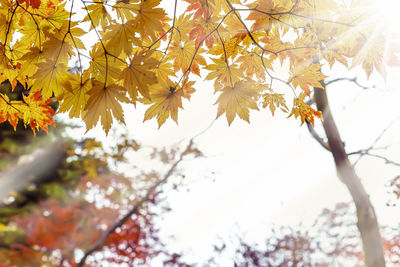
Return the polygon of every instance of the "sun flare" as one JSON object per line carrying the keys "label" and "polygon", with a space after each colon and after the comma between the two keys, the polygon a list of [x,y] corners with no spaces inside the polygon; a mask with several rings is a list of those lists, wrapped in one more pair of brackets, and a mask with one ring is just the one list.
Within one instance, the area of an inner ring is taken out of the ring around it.
{"label": "sun flare", "polygon": [[400,34],[400,26],[399,28],[400,20],[400,1],[398,0],[375,0],[377,8],[377,23],[381,24],[390,31],[391,34],[396,34],[398,37]]}

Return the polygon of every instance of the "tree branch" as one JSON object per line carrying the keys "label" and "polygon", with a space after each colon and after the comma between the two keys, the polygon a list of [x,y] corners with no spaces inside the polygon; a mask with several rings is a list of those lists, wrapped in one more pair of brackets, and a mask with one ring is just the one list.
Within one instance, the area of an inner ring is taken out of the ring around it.
{"label": "tree branch", "polygon": [[[358,159],[353,163],[353,167],[354,166],[360,161],[363,156],[368,155],[372,155],[368,152],[375,149],[374,147],[377,143],[390,128],[399,120],[400,120],[400,116],[399,116],[390,123],[376,138],[370,146],[366,149],[364,149],[357,151],[349,153],[348,152],[349,157],[351,155],[359,154],[360,155]],[[391,161],[386,159],[385,158],[386,162]],[[390,164],[392,164],[391,162]]]}
{"label": "tree branch", "polygon": [[321,137],[318,134],[315,130],[311,123],[307,121],[306,120],[307,126],[307,127],[310,133],[315,140],[325,149],[329,151],[331,151],[331,150],[328,143]]}
{"label": "tree branch", "polygon": [[179,158],[174,163],[167,172],[162,179],[157,182],[151,187],[150,187],[145,196],[136,203],[126,215],[125,215],[107,230],[106,230],[94,245],[86,251],[81,259],[77,265],[77,267],[83,267],[88,256],[89,256],[103,247],[108,238],[114,231],[120,227],[134,214],[138,211],[141,206],[149,200],[151,196],[158,187],[165,183],[168,179],[174,172],[179,163],[183,160],[183,157],[191,151],[193,144],[193,139],[191,139],[188,145],[185,150],[181,153]]}
{"label": "tree branch", "polygon": [[394,165],[400,167],[400,163],[394,161],[389,159],[386,157],[376,154],[369,153],[369,150],[359,150],[361,151],[357,151],[349,153],[348,156],[355,155],[360,155],[360,157],[365,155],[368,156],[377,158],[381,159],[385,161],[385,164],[389,164]]}
{"label": "tree branch", "polygon": [[[357,77],[352,78],[340,77],[342,78],[337,78],[333,80],[327,81],[325,84],[325,86],[327,86],[331,84],[336,82],[347,81],[355,83],[356,85],[365,90],[371,88],[360,84],[357,80]],[[373,89],[376,86],[372,86]]]}

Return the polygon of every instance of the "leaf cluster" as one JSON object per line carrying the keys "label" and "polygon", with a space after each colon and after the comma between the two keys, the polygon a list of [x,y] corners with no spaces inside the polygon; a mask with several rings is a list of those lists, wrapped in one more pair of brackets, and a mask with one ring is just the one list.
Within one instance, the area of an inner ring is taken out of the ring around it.
{"label": "leaf cluster", "polygon": [[[47,107],[54,98],[60,102],[60,112],[69,112],[69,116],[83,119],[89,131],[100,121],[107,134],[114,120],[125,123],[121,103],[142,103],[148,106],[144,120],[156,118],[160,127],[169,117],[178,123],[178,110],[183,108],[183,99],[189,100],[195,89],[194,75],[214,82],[214,90],[218,95],[218,116],[226,114],[229,124],[237,116],[249,122],[249,109],[259,110],[269,106],[273,115],[277,102],[282,110],[311,123],[318,113],[307,108],[299,108],[298,103],[289,108],[285,102],[289,99],[300,99],[303,92],[308,98],[315,87],[322,87],[320,81],[326,77],[320,69],[339,63],[349,67],[361,66],[369,76],[375,69],[385,75],[385,65],[398,65],[397,46],[392,42],[393,36],[379,24],[368,23],[377,4],[372,1],[353,1],[348,5],[340,4],[333,0],[258,0],[254,1],[236,0],[198,0],[172,1],[175,10],[170,15],[161,7],[168,3],[158,0],[96,1],[76,0],[1,0],[0,5],[0,82],[8,81],[11,94],[21,86],[25,94],[21,99],[13,100],[5,92],[0,95],[0,122],[9,121],[14,127],[19,119],[35,131],[40,128],[47,130],[48,125],[53,125],[52,112]],[[275,73],[274,66],[287,61],[289,78],[283,78]],[[280,98],[271,100],[271,94]],[[283,86],[289,89],[289,93],[284,92]],[[88,39],[95,39],[88,45]]]}

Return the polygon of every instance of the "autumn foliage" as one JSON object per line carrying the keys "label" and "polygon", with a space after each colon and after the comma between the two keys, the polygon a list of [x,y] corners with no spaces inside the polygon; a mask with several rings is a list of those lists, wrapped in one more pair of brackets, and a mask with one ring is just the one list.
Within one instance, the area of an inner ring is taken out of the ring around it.
{"label": "autumn foliage", "polygon": [[[148,106],[143,120],[156,118],[160,127],[169,117],[178,122],[178,109],[183,108],[183,99],[189,100],[195,89],[196,76],[214,82],[214,91],[218,96],[218,116],[226,114],[229,125],[236,116],[249,122],[249,110],[259,110],[268,107],[274,115],[276,108],[304,121],[314,123],[314,117],[322,118],[322,114],[305,104],[314,87],[323,87],[320,81],[328,77],[321,71],[339,63],[349,68],[361,66],[368,76],[376,69],[385,76],[385,65],[399,65],[392,34],[382,23],[375,23],[371,17],[382,17],[379,1],[367,1],[355,0],[345,4],[332,0],[259,0],[255,1],[237,0],[187,0],[183,1],[139,0],[115,1],[1,0],[0,5],[0,81],[10,89],[1,92],[0,107],[0,122],[8,121],[14,127],[19,119],[35,131],[40,128],[47,130],[48,125],[53,125],[53,112],[46,107],[53,99],[60,103],[59,112],[69,112],[69,116],[83,119],[89,131],[100,121],[107,134],[114,120],[124,123],[122,103],[142,103]],[[288,62],[287,77],[276,73],[277,65]],[[9,97],[18,87],[22,87],[18,98],[12,101]],[[163,7],[174,4],[174,11],[167,14]]]}

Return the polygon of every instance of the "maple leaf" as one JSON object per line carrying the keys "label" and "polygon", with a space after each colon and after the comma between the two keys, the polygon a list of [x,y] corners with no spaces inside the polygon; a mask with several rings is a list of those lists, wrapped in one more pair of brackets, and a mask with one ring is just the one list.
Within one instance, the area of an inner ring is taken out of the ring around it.
{"label": "maple leaf", "polygon": [[99,45],[94,47],[90,53],[90,57],[93,59],[90,62],[90,71],[95,79],[101,81],[105,81],[107,75],[107,84],[110,84],[118,80],[120,80],[121,76],[121,62],[114,58],[109,55],[105,54],[103,47]]}
{"label": "maple leaf", "polygon": [[[162,61],[164,62],[159,63],[156,69],[154,69],[157,79],[157,81],[168,81],[169,77],[173,77],[176,76],[176,72],[174,72],[173,65],[171,62],[167,61]],[[160,55],[156,55],[157,51],[154,53],[156,56],[157,60],[160,60]]]}
{"label": "maple leaf", "polygon": [[[83,22],[88,21],[94,24],[95,27],[101,26],[103,29],[108,25],[109,25],[111,21],[111,17],[106,8],[104,4],[107,1],[101,0],[94,4],[87,6],[84,7],[84,8],[88,14],[87,13],[86,17],[82,20]],[[93,27],[93,25],[90,26]]]}
{"label": "maple leaf", "polygon": [[50,38],[50,39],[43,44],[43,50],[42,54],[43,58],[54,61],[55,63],[60,62],[65,64],[69,63],[68,62],[69,57],[75,55],[74,51],[73,53],[72,45],[64,40],[57,39],[54,35],[50,34],[48,34]]}
{"label": "maple leaf", "polygon": [[53,99],[49,99],[45,101],[40,96],[41,92],[39,91],[35,93],[28,96],[23,96],[24,103],[18,104],[14,103],[13,105],[19,110],[20,110],[22,114],[21,118],[23,119],[25,125],[29,124],[34,134],[41,128],[47,133],[48,131],[48,125],[55,126],[54,118],[53,117],[55,114],[54,110],[48,105]]}
{"label": "maple leaf", "polygon": [[137,24],[136,27],[138,28],[141,35],[143,37],[147,35],[151,37],[152,39],[156,38],[156,32],[162,32],[163,30],[161,21],[166,15],[165,11],[161,8],[154,8],[160,4],[161,0],[148,0],[146,1],[141,1],[138,7],[137,15],[135,20]]}
{"label": "maple leaf", "polygon": [[243,77],[243,72],[239,69],[237,64],[232,64],[228,65],[225,60],[224,58],[214,59],[216,58],[211,58],[215,64],[208,64],[205,68],[211,72],[206,76],[206,80],[211,80],[216,79],[215,84],[216,85],[215,90],[217,91],[221,89],[221,87],[223,87],[227,85],[233,84],[238,81]]}
{"label": "maple leaf", "polygon": [[188,80],[188,76],[186,76],[186,79],[182,82],[183,86],[182,87],[183,93],[183,97],[189,100],[190,100],[191,95],[196,91],[193,86],[195,83],[194,81],[190,81]]}
{"label": "maple leaf", "polygon": [[63,3],[58,5],[53,8],[47,9],[48,12],[49,10],[49,15],[44,16],[44,20],[41,23],[41,27],[45,27],[60,29],[65,22],[65,21],[69,19],[70,15],[69,12],[66,11],[65,7],[65,3]]}
{"label": "maple leaf", "polygon": [[265,78],[265,70],[261,59],[260,56],[254,53],[245,53],[244,55],[240,56],[237,60],[237,62],[241,62],[240,67],[240,69],[248,76],[246,77],[251,77],[254,75],[258,78],[264,80]]}
{"label": "maple leaf", "polygon": [[13,68],[12,67],[12,63],[8,56],[6,54],[6,49],[0,42],[0,69],[3,74],[5,70]]}
{"label": "maple leaf", "polygon": [[32,85],[31,92],[42,91],[42,97],[46,100],[52,97],[53,93],[57,97],[63,92],[62,85],[65,81],[70,80],[71,74],[67,72],[67,67],[62,63],[57,63],[57,64],[53,61],[47,61],[45,62],[37,63],[38,68],[36,72],[33,76],[34,81]]}
{"label": "maple leaf", "polygon": [[355,56],[351,67],[354,67],[358,65],[361,65],[368,77],[371,75],[374,69],[378,70],[381,75],[385,78],[386,76],[386,70],[385,61],[390,66],[400,66],[400,61],[398,55],[400,50],[396,41],[388,39],[388,37],[382,32],[377,36],[365,43],[359,50]]}
{"label": "maple leaf", "polygon": [[140,42],[138,38],[134,37],[136,29],[134,21],[130,20],[125,23],[117,24],[110,25],[105,28],[105,33],[103,36],[103,40],[108,42],[106,44],[107,51],[115,56],[119,56],[122,51],[127,55],[131,55],[133,48],[133,44],[139,46]]}
{"label": "maple leaf", "polygon": [[213,32],[210,36],[209,34],[216,29],[217,25],[220,20],[220,16],[213,16],[206,18],[205,18],[201,16],[200,17],[196,17],[194,21],[193,22],[193,28],[190,32],[189,36],[190,40],[195,41],[196,47],[200,45],[200,44],[204,39],[206,46],[210,49],[213,45],[216,39],[217,40],[218,40],[218,36],[214,33]]}
{"label": "maple leaf", "polygon": [[343,64],[344,66],[348,67],[348,61],[346,57],[344,56],[344,52],[339,49],[331,48],[330,49],[329,44],[327,48],[323,50],[323,54],[322,55],[325,60],[329,63],[330,68],[332,68],[335,62],[339,62]]}
{"label": "maple leaf", "polygon": [[125,96],[126,90],[122,87],[115,84],[110,85],[105,87],[104,83],[94,80],[92,87],[88,92],[89,98],[85,108],[86,112],[83,118],[86,125],[87,131],[88,131],[95,126],[100,118],[104,130],[107,135],[111,127],[113,121],[112,116],[116,119],[122,123],[124,123],[124,117],[122,108],[120,102],[130,103],[129,99]]}
{"label": "maple leaf", "polygon": [[176,18],[175,22],[175,26],[179,29],[179,31],[182,35],[187,36],[192,30],[194,26],[194,24],[191,13],[184,13]]}
{"label": "maple leaf", "polygon": [[269,107],[272,114],[273,116],[276,108],[280,108],[283,112],[288,112],[288,107],[286,106],[286,102],[283,96],[283,94],[271,93],[266,93],[262,95],[262,104],[263,108]]}
{"label": "maple leaf", "polygon": [[157,67],[159,61],[152,57],[151,58],[152,52],[140,51],[142,52],[136,52],[130,61],[130,64],[123,70],[121,75],[123,81],[123,85],[127,90],[131,100],[135,103],[138,96],[138,90],[141,94],[141,95],[147,98],[150,98],[148,86],[157,82],[157,78],[154,72],[151,70]]}
{"label": "maple leaf", "polygon": [[307,104],[304,101],[306,94],[302,91],[297,99],[296,97],[293,101],[293,107],[288,117],[291,117],[292,115],[296,118],[300,117],[301,121],[301,125],[302,124],[306,121],[310,123],[314,126],[314,117],[316,117],[322,120],[323,120],[322,113],[321,111],[317,111],[312,108]]}
{"label": "maple leaf", "polygon": [[[173,60],[174,64],[174,71],[177,72],[181,69],[183,73],[184,72],[188,69],[190,63],[194,55],[196,49],[195,44],[193,41],[189,41],[181,45],[181,42],[175,42],[171,44],[170,49],[171,50],[168,56],[168,59]],[[200,62],[203,66],[206,63],[203,57],[199,55],[196,55],[196,57],[192,63],[192,67],[196,65],[198,69],[197,62],[198,62]],[[195,73],[198,74],[200,73]]]}
{"label": "maple leaf", "polygon": [[38,27],[34,21],[30,20],[25,23],[25,24],[23,28],[19,29],[22,35],[21,40],[22,43],[27,44],[38,44],[34,47],[36,47],[43,42],[43,37],[44,39],[45,34],[44,30],[48,28],[39,27],[38,29]]}
{"label": "maple leaf", "polygon": [[151,102],[146,101],[145,103],[153,103],[145,112],[144,121],[148,120],[156,116],[158,124],[159,129],[169,116],[177,123],[178,121],[178,108],[182,108],[182,104],[183,90],[180,88],[176,88],[176,85],[172,81],[168,79],[167,81],[161,81],[157,84],[153,85],[150,92]]}
{"label": "maple leaf", "polygon": [[290,83],[291,81],[295,89],[298,85],[308,96],[312,93],[310,87],[314,87],[323,88],[323,87],[320,82],[322,80],[328,77],[320,72],[321,66],[321,64],[313,64],[309,66],[304,68],[301,66],[296,66],[296,68],[292,68],[291,72],[292,76],[289,80]]}
{"label": "maple leaf", "polygon": [[211,13],[210,12],[210,7],[208,1],[209,0],[184,0],[189,3],[189,5],[186,10],[187,12],[195,11],[194,17],[195,16],[201,16],[205,18],[206,18],[210,17]]}
{"label": "maple leaf", "polygon": [[115,10],[117,14],[118,18],[122,19],[123,21],[132,20],[136,18],[136,14],[138,11],[138,5],[134,4],[131,3],[133,2],[125,1],[117,1],[115,5],[113,5],[113,10]]}
{"label": "maple leaf", "polygon": [[60,105],[59,112],[64,112],[69,111],[69,118],[78,118],[82,116],[87,112],[84,109],[86,105],[87,101],[89,97],[88,92],[91,88],[91,83],[89,77],[89,71],[84,71],[82,78],[79,72],[74,75],[72,75],[68,82],[64,83],[63,85],[66,90],[64,90],[62,96],[61,94],[59,98],[62,100]]}
{"label": "maple leaf", "polygon": [[38,66],[37,68],[37,63],[42,62],[43,58],[42,53],[38,47],[31,47],[29,51],[21,57],[20,56],[19,60],[22,64],[22,66],[20,70],[20,75],[22,76],[26,76],[30,77],[36,73]]}
{"label": "maple leaf", "polygon": [[16,130],[20,115],[20,111],[13,105],[11,104],[18,104],[22,102],[18,101],[10,101],[7,95],[5,94],[0,94],[1,95],[0,100],[0,123],[7,121],[13,126],[14,130]]}
{"label": "maple leaf", "polygon": [[[252,30],[254,31],[263,30],[268,33],[273,27],[273,26],[276,22],[276,20],[274,16],[269,14],[271,14],[285,11],[285,8],[281,6],[277,6],[277,3],[274,1],[257,1],[257,2],[250,4],[249,7],[251,9],[255,8],[258,10],[256,11],[251,11],[248,17],[247,16],[247,20],[254,20],[254,24],[252,26]],[[258,12],[261,11],[263,12]]]}
{"label": "maple leaf", "polygon": [[65,21],[63,25],[59,29],[55,30],[55,34],[54,35],[56,39],[63,40],[64,38],[64,42],[67,42],[72,46],[78,49],[85,49],[85,45],[84,44],[79,37],[87,33],[81,28],[77,26],[80,25],[76,22]]}
{"label": "maple leaf", "polygon": [[258,93],[255,86],[253,82],[247,81],[237,81],[233,87],[228,86],[224,88],[221,94],[218,98],[215,104],[219,103],[218,104],[217,118],[226,112],[226,116],[229,126],[237,115],[242,119],[249,122],[249,109],[259,110],[258,109],[255,98]]}

